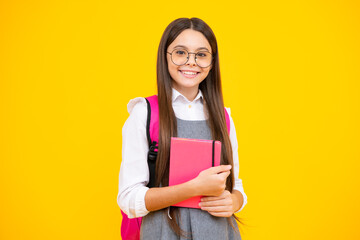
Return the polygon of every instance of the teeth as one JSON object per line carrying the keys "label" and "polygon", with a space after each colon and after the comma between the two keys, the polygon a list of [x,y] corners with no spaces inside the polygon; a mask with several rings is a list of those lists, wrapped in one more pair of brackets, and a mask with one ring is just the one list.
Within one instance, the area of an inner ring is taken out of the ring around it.
{"label": "teeth", "polygon": [[185,74],[192,75],[196,75],[198,73],[194,72],[191,72],[181,71]]}

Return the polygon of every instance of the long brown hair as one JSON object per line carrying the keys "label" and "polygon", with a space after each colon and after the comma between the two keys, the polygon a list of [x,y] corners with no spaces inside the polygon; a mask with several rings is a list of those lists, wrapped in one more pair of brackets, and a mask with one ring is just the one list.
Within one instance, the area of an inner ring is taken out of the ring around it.
{"label": "long brown hair", "polygon": [[[231,164],[233,167],[233,157],[231,144],[227,129],[225,117],[220,74],[218,51],[217,42],[214,34],[210,27],[202,20],[198,18],[179,18],[170,23],[165,30],[163,34],[158,48],[157,65],[157,81],[159,108],[159,137],[158,154],[156,162],[156,187],[163,186],[168,186],[169,176],[170,137],[177,137],[177,124],[174,112],[172,106],[172,80],[168,70],[168,65],[166,53],[168,47],[183,30],[190,29],[201,32],[206,38],[210,44],[212,51],[214,57],[211,70],[205,79],[200,83],[199,87],[203,94],[208,115],[208,124],[211,130],[213,140],[220,140],[222,144],[221,159],[221,164]],[[176,221],[180,216],[177,208],[172,207],[170,213],[171,219],[167,217],[171,227],[176,234],[186,237],[186,232],[182,231]],[[226,189],[231,193],[234,185],[234,173],[232,167],[231,173],[226,182]],[[237,216],[233,215],[237,221],[243,224]],[[234,227],[229,217],[228,222]]]}

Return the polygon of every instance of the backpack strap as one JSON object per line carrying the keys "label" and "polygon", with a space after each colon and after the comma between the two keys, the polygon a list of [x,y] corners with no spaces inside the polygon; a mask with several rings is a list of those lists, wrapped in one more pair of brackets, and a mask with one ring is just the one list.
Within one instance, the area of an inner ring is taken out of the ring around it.
{"label": "backpack strap", "polygon": [[158,125],[159,117],[159,112],[158,99],[157,95],[154,95],[146,98],[148,105],[148,113],[150,113],[148,116],[149,119],[150,116],[150,120],[148,119],[149,129],[148,127],[149,133],[149,138],[150,136],[149,143],[150,143],[154,141],[158,142],[159,136],[159,123]]}
{"label": "backpack strap", "polygon": [[149,170],[150,175],[149,182],[147,186],[150,188],[155,186],[155,171],[157,154],[158,150],[159,132],[159,113],[158,100],[157,95],[152,95],[154,96],[146,97],[145,99],[147,103],[147,111],[148,111],[147,115],[146,132],[149,145],[148,160],[147,158]]}

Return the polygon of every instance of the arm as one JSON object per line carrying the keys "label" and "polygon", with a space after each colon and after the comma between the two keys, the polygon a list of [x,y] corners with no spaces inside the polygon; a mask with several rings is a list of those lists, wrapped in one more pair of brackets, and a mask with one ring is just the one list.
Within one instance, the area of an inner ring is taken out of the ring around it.
{"label": "arm", "polygon": [[244,199],[242,193],[237,190],[233,190],[232,194],[231,192],[231,196],[233,203],[233,207],[232,212],[238,212],[243,204],[244,200],[242,199]]}
{"label": "arm", "polygon": [[145,207],[144,197],[149,188],[146,186],[149,180],[149,173],[147,161],[148,144],[146,134],[146,128],[147,106],[144,98],[136,98],[129,101],[128,106],[128,111],[130,115],[126,121],[122,129],[122,159],[119,176],[119,186],[117,200],[119,207],[127,214],[129,218],[133,218],[145,216],[150,212]]}
{"label": "arm", "polygon": [[147,192],[145,196],[145,200],[146,208],[150,211],[155,211],[172,205],[192,197],[196,196],[196,190],[190,180],[182,184],[171,186],[156,188],[150,188]]}
{"label": "arm", "polygon": [[210,168],[201,172],[196,178],[182,184],[172,186],[157,188],[152,188],[148,190],[145,196],[146,207],[149,211],[153,211],[161,209],[170,206],[179,202],[195,196],[204,195],[213,196],[217,196],[221,195],[225,188],[226,179],[230,174],[231,165],[222,165],[220,166]]}

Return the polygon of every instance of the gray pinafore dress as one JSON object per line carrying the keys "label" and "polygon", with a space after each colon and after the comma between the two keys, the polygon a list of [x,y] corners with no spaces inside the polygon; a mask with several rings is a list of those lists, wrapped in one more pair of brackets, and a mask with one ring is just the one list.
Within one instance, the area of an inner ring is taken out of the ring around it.
{"label": "gray pinafore dress", "polygon": [[[167,208],[151,212],[142,218],[142,222],[140,232],[140,240],[183,240],[187,239],[200,240],[241,240],[241,237],[236,220],[231,216],[231,220],[235,228],[235,231],[229,223],[228,224],[227,218],[214,216],[203,210],[199,209],[178,207],[181,220],[178,222],[181,229],[191,234],[190,237],[186,238],[178,236],[174,233],[168,223]],[[177,118],[177,123],[178,137],[185,138],[207,139],[212,140],[211,131],[207,124],[206,120],[194,121],[188,120],[184,120]]]}

